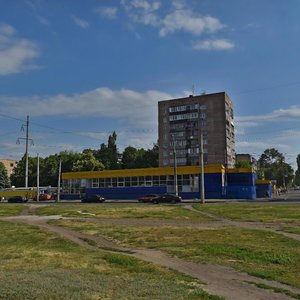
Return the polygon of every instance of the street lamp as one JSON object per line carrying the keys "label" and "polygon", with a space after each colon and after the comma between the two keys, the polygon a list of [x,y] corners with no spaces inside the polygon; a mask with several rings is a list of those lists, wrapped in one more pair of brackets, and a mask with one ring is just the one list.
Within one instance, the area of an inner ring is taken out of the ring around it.
{"label": "street lamp", "polygon": [[175,141],[174,134],[171,134],[172,139],[173,143],[173,156],[174,164],[173,162],[174,174],[174,179],[175,191],[175,195],[178,196],[178,188],[177,171],[177,165],[176,152]]}
{"label": "street lamp", "polygon": [[205,198],[204,175],[204,167],[203,150],[203,134],[201,130],[200,141],[200,159],[201,183],[201,203],[204,204],[205,202]]}

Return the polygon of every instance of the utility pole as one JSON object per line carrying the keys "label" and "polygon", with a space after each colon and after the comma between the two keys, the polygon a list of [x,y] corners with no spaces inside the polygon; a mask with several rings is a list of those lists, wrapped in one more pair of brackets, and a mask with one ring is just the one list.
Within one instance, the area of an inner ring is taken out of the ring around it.
{"label": "utility pole", "polygon": [[28,188],[28,149],[29,133],[29,116],[27,116],[26,127],[26,146],[25,155],[26,159],[25,174],[25,187]]}
{"label": "utility pole", "polygon": [[25,187],[28,188],[28,163],[29,155],[28,150],[29,146],[29,142],[30,140],[33,145],[33,140],[29,138],[29,116],[27,116],[26,124],[23,124],[21,130],[24,130],[24,125],[26,128],[26,137],[24,138],[20,138],[20,136],[17,140],[17,143],[20,143],[20,139],[25,139],[25,174]]}
{"label": "utility pole", "polygon": [[175,139],[173,134],[170,136],[172,136],[173,144],[173,158],[174,162],[173,166],[174,170],[174,181],[175,191],[175,195],[178,196],[178,189],[177,172],[177,163],[176,154]]}
{"label": "utility pole", "polygon": [[60,194],[61,178],[61,159],[59,162],[58,180],[57,191],[57,197],[56,202],[59,202],[60,200]]}
{"label": "utility pole", "polygon": [[37,203],[39,200],[39,193],[40,195],[39,190],[39,155],[37,152]]}
{"label": "utility pole", "polygon": [[200,157],[201,175],[201,203],[204,204],[205,204],[205,192],[204,187],[205,189],[204,180],[204,167],[203,150],[203,134],[201,130],[200,141]]}

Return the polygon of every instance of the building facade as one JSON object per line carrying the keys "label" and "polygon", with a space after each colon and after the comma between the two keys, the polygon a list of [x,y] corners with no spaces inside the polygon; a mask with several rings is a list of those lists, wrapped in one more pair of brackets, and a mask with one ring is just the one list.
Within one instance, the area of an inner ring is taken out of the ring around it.
{"label": "building facade", "polygon": [[206,94],[162,101],[158,102],[159,144],[159,167],[173,166],[174,162],[174,149],[176,153],[176,161],[178,166],[199,165],[200,157],[199,148],[200,150],[201,133],[203,138],[203,142],[204,164],[222,164],[230,168],[234,167],[235,161],[235,138],[233,116],[233,105],[231,100],[225,92]]}
{"label": "building facade", "polygon": [[8,177],[10,177],[11,173],[12,175],[13,170],[17,165],[17,161],[9,159],[0,159],[0,162],[2,162],[7,171]]}

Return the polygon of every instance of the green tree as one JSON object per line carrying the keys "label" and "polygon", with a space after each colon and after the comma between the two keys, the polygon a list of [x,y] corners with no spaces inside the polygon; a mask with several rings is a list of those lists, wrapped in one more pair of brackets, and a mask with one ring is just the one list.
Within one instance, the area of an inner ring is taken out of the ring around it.
{"label": "green tree", "polygon": [[116,143],[117,137],[117,135],[115,131],[110,135],[109,136],[107,145],[103,143],[100,145],[100,149],[93,155],[101,162],[102,162],[105,167],[105,169],[109,169],[113,170],[114,169],[118,169],[121,167],[118,161],[119,159],[119,155]]}
{"label": "green tree", "polygon": [[67,151],[64,151],[57,154],[51,155],[45,158],[40,165],[40,186],[57,186],[58,181],[58,177],[59,163],[61,160],[61,168],[62,172],[72,172],[74,163],[76,161],[79,159],[81,154]]}
{"label": "green tree", "polygon": [[300,154],[298,154],[297,159],[297,169],[295,173],[295,184],[298,186],[300,186]]}
{"label": "green tree", "polygon": [[6,168],[5,167],[3,163],[1,161],[0,163],[0,188],[10,187],[8,186],[10,186],[9,179]]}
{"label": "green tree", "polygon": [[240,160],[242,161],[237,161],[239,162],[235,163],[235,167],[238,168],[252,168],[252,163],[250,161],[246,160]]}
{"label": "green tree", "polygon": [[278,186],[288,185],[292,182],[293,176],[293,170],[291,166],[287,163],[285,161],[284,155],[277,150],[273,148],[269,149],[266,149],[259,159],[259,173],[264,174],[264,178],[270,180],[276,180]]}
{"label": "green tree", "polygon": [[[25,173],[26,159],[25,154],[13,170],[13,172],[10,177],[11,183],[11,185],[18,187],[24,187],[25,185]],[[36,186],[37,165],[37,161],[36,158],[28,157],[28,185],[29,187]]]}
{"label": "green tree", "polygon": [[74,162],[73,167],[73,171],[95,171],[102,170],[104,169],[104,165],[96,159],[92,151],[87,151],[81,154],[80,154],[79,158]]}
{"label": "green tree", "polygon": [[126,147],[122,155],[122,166],[124,169],[139,168],[144,168],[157,167],[158,165],[158,145],[155,144],[152,149],[150,149],[146,150],[142,148],[140,149],[135,148],[131,146]]}
{"label": "green tree", "polygon": [[138,168],[137,163],[137,159],[140,154],[141,156],[141,151],[131,146],[129,146],[125,148],[122,155],[122,166],[125,170],[126,169]]}

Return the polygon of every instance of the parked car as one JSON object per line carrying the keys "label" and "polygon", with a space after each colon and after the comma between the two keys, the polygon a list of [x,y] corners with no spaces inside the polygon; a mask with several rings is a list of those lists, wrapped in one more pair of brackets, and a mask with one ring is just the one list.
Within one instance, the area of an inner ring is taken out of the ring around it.
{"label": "parked car", "polygon": [[101,203],[105,201],[105,199],[99,195],[88,195],[84,196],[81,200],[82,203]]}
{"label": "parked car", "polygon": [[158,195],[158,194],[149,194],[138,198],[138,201],[141,202],[146,203],[154,201],[152,200],[161,196]]}
{"label": "parked car", "polygon": [[46,194],[41,194],[39,195],[39,199],[40,201],[47,200],[51,200],[52,199],[52,195],[50,194],[44,193]]}
{"label": "parked car", "polygon": [[26,197],[22,196],[12,196],[14,197],[10,197],[8,200],[8,203],[26,203],[28,201]]}
{"label": "parked car", "polygon": [[178,196],[171,194],[165,194],[163,195],[162,195],[156,198],[152,199],[152,203],[156,204],[161,203],[178,203],[182,201],[182,198],[179,196]]}

